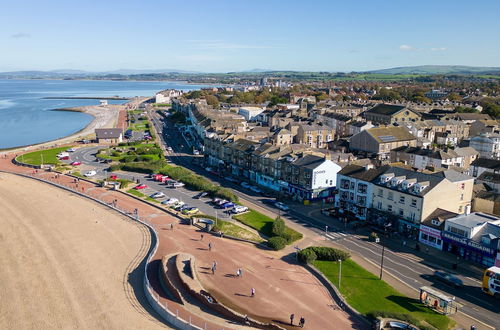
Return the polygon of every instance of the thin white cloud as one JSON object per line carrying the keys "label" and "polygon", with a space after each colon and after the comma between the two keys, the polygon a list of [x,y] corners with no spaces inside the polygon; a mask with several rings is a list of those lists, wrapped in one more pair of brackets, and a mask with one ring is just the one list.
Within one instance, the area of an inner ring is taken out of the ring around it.
{"label": "thin white cloud", "polygon": [[444,47],[438,47],[436,48],[430,48],[431,51],[445,51],[448,49]]}
{"label": "thin white cloud", "polygon": [[19,39],[20,38],[30,38],[31,36],[30,34],[26,33],[17,33],[12,35],[11,34],[11,38]]}
{"label": "thin white cloud", "polygon": [[399,48],[400,50],[405,51],[413,51],[417,49],[409,45],[400,45]]}
{"label": "thin white cloud", "polygon": [[233,43],[227,42],[223,40],[189,40],[189,43],[193,46],[197,48],[208,49],[265,49],[276,48],[276,46],[260,45],[245,44]]}

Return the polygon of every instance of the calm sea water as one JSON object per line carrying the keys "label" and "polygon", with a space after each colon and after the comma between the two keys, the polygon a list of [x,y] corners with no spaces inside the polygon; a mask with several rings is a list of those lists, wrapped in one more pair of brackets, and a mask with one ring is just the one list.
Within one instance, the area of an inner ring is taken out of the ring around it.
{"label": "calm sea water", "polygon": [[[200,89],[204,85],[191,85],[174,82],[109,81],[44,80],[0,80],[0,149],[34,144],[56,139],[70,135],[82,129],[92,120],[91,116],[83,113],[56,111],[50,111],[58,108],[99,104],[99,100],[64,100],[44,99],[44,97],[56,97],[63,96],[67,97],[90,96],[104,97],[117,96],[125,97],[140,96],[152,96],[158,91],[165,89],[176,89],[187,90]],[[115,104],[125,101],[107,101]]]}

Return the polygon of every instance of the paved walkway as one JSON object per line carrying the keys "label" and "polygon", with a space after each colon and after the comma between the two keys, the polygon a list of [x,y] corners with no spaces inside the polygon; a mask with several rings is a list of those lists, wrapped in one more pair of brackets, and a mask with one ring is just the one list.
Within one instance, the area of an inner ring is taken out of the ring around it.
{"label": "paved walkway", "polygon": [[[182,306],[168,299],[158,283],[157,268],[163,255],[175,252],[188,252],[197,258],[197,269],[201,282],[215,297],[229,306],[252,317],[262,320],[285,324],[289,323],[289,314],[294,313],[298,319],[302,316],[306,319],[306,328],[316,329],[327,328],[334,322],[336,329],[363,328],[344,312],[333,308],[333,303],[326,289],[314,277],[300,266],[290,262],[284,254],[258,249],[253,245],[206,235],[202,242],[197,228],[182,224],[174,217],[155,207],[116,191],[107,190],[84,181],[75,183],[73,178],[48,172],[39,171],[34,173],[33,169],[13,165],[10,158],[0,160],[0,169],[35,176],[52,181],[111,204],[116,200],[118,207],[132,213],[137,209],[140,217],[154,226],[159,234],[159,248],[148,269],[148,276],[155,291],[159,294],[162,304],[166,304],[171,311],[176,311],[180,317],[206,329],[232,328],[231,324],[224,320],[208,313],[190,313]],[[214,260],[218,263],[216,275],[212,275],[209,270]],[[234,276],[238,268],[243,269],[243,276],[239,278]],[[250,296],[251,287],[256,289],[255,297]],[[209,241],[212,245],[212,250],[207,249]],[[170,223],[175,227],[170,230]]]}

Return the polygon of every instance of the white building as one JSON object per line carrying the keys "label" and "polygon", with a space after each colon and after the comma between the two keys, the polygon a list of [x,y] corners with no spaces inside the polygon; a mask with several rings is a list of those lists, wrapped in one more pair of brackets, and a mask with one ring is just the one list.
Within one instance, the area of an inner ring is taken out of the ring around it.
{"label": "white building", "polygon": [[164,104],[170,104],[172,100],[172,98],[180,97],[183,93],[182,91],[176,90],[170,89],[172,90],[164,90],[157,93],[156,92],[155,99],[155,103]]}
{"label": "white building", "polygon": [[478,136],[474,137],[470,139],[469,146],[473,148],[479,152],[481,157],[495,159],[500,159],[500,134],[492,133],[493,134],[485,133]]}
{"label": "white building", "polygon": [[238,110],[238,114],[244,116],[247,121],[252,121],[257,119],[255,118],[265,110],[264,108],[247,106],[245,107],[240,107]]}

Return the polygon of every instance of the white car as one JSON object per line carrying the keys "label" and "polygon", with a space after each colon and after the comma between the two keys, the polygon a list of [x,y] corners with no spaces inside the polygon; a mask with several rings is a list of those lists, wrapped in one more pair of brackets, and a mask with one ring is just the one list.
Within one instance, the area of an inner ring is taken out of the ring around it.
{"label": "white car", "polygon": [[241,184],[240,185],[245,188],[248,189],[250,189],[251,185],[246,182],[241,182]]}
{"label": "white car", "polygon": [[239,205],[236,206],[230,211],[235,214],[242,213],[248,211],[248,207],[243,206]]}
{"label": "white car", "polygon": [[195,155],[199,155],[200,154],[198,150],[194,150],[193,153]]}
{"label": "white car", "polygon": [[175,188],[179,188],[185,186],[185,184],[181,182],[176,182],[172,184],[171,187]]}
{"label": "white car", "polygon": [[167,147],[167,149],[169,152],[173,152],[173,151],[172,147],[168,146],[170,147]]}
{"label": "white car", "polygon": [[84,175],[84,176],[89,177],[95,176],[97,173],[95,170],[93,170],[86,172]]}
{"label": "white car", "polygon": [[70,152],[74,152],[77,150],[73,148],[70,148],[65,151]]}
{"label": "white car", "polygon": [[153,194],[149,196],[152,198],[156,198],[154,199],[161,198],[165,197],[165,194],[162,192],[155,192],[157,193],[153,193]]}
{"label": "white car", "polygon": [[172,205],[178,202],[179,200],[176,198],[170,198],[166,200],[161,202],[161,204],[170,205]]}
{"label": "white car", "polygon": [[283,211],[288,211],[289,209],[289,207],[285,204],[281,202],[276,202],[275,205],[277,208]]}

